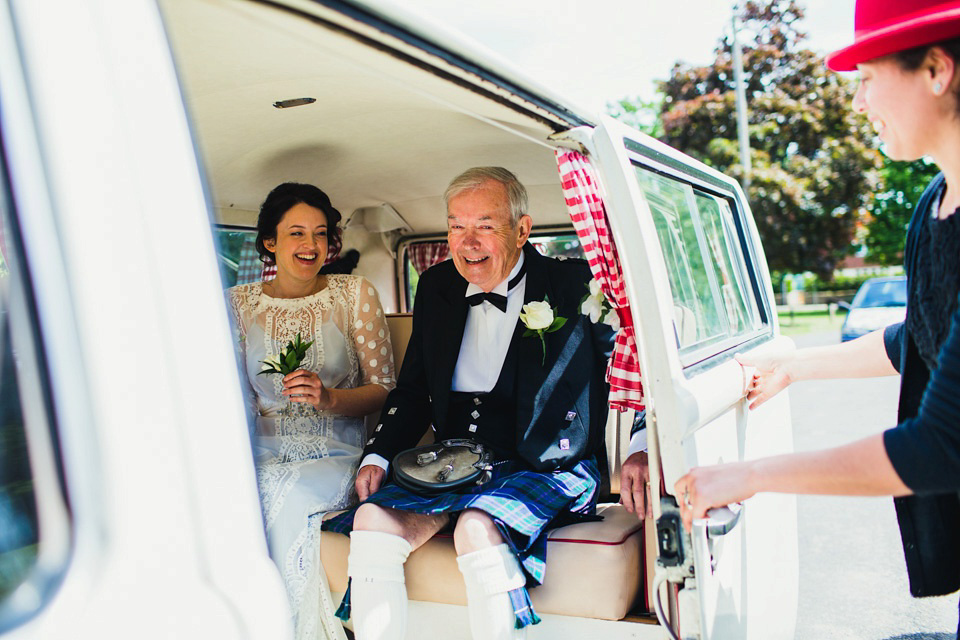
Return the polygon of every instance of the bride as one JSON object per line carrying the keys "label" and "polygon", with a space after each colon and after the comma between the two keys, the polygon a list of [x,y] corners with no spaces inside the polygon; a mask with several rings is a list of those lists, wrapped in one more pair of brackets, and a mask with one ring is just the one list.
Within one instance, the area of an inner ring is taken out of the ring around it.
{"label": "bride", "polygon": [[[354,501],[353,482],[365,439],[364,416],[380,409],[395,381],[393,354],[386,320],[373,285],[360,276],[319,274],[330,249],[340,249],[339,214],[323,191],[312,185],[285,182],[272,190],[260,208],[256,245],[262,260],[274,260],[278,273],[273,280],[237,286],[227,290],[238,334],[238,349],[248,388],[249,413],[254,419],[257,474],[271,556],[285,579],[298,638],[345,638],[344,633],[334,613],[319,557],[320,520],[324,512],[346,508]],[[311,343],[296,370],[286,375],[268,371],[290,342]]]}

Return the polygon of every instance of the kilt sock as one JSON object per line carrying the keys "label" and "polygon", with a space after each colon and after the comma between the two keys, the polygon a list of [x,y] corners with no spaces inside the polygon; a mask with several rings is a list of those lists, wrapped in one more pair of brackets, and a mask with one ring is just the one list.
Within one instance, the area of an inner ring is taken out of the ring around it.
{"label": "kilt sock", "polygon": [[526,636],[526,629],[517,629],[515,610],[508,592],[524,586],[526,579],[515,556],[505,543],[458,556],[457,561],[465,582],[471,632],[474,640],[523,640]]}
{"label": "kilt sock", "polygon": [[357,640],[403,640],[406,629],[408,606],[403,567],[411,549],[410,544],[402,537],[374,531],[353,531],[350,536],[351,540],[348,566],[352,619]]}

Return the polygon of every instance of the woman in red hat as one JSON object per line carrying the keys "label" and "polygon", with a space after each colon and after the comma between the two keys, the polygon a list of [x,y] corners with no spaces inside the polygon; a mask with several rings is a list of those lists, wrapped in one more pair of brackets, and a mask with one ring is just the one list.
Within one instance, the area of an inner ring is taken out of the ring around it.
{"label": "woman in red hat", "polygon": [[960,0],[856,0],[855,43],[828,56],[827,65],[837,71],[859,70],[860,82],[852,107],[870,119],[890,158],[907,161],[930,155],[942,171],[930,184],[917,205],[907,235],[904,266],[909,279],[906,321],[841,345],[803,350],[767,358],[739,358],[742,364],[757,368],[748,397],[753,409],[798,379],[901,375],[899,425],[877,435],[838,448],[694,469],[677,481],[674,487],[688,528],[692,519],[704,517],[707,508],[742,501],[762,491],[842,495],[894,495],[913,596],[948,594],[960,588],[960,346],[960,212],[960,37]]}

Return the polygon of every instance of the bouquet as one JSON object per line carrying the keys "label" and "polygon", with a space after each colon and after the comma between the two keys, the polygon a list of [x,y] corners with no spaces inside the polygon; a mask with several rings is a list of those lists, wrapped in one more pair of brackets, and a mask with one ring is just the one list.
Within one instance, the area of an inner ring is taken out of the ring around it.
{"label": "bouquet", "polygon": [[287,375],[299,369],[308,349],[313,343],[313,341],[303,343],[300,333],[297,333],[294,339],[289,341],[286,347],[281,351],[279,355],[268,358],[262,361],[263,366],[261,371],[256,375],[276,373]]}

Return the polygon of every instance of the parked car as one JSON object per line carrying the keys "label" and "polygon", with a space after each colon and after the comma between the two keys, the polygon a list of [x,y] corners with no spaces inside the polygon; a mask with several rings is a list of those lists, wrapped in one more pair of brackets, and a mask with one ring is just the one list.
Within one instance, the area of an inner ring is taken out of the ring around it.
{"label": "parked car", "polygon": [[903,321],[906,313],[907,283],[905,276],[870,278],[861,285],[850,304],[841,303],[840,307],[847,309],[847,315],[841,328],[841,341],[849,341],[876,330]]}
{"label": "parked car", "polygon": [[[268,556],[243,398],[217,257],[236,264],[236,278],[259,277],[236,234],[253,233],[258,206],[273,185],[290,180],[317,183],[346,216],[345,247],[360,250],[357,271],[375,283],[387,312],[406,311],[414,245],[444,241],[443,190],[453,176],[471,165],[503,165],[528,186],[535,234],[564,253],[576,242],[557,169],[556,150],[581,150],[593,165],[621,262],[642,369],[655,500],[691,467],[792,451],[789,394],[780,394],[753,412],[745,407],[745,374],[732,354],[789,343],[781,337],[764,253],[743,192],[734,180],[616,121],[584,111],[474,47],[387,2],[351,0],[8,0],[0,4],[0,403],[0,635],[17,639],[291,638],[284,584]],[[617,506],[618,473],[630,420],[612,411],[607,443],[609,492],[603,522],[556,530],[552,538],[547,583],[531,594],[544,619],[531,638],[663,638],[668,628],[685,638],[793,638],[797,604],[796,502],[791,496],[764,493],[744,502],[738,518],[720,526],[700,521],[689,539],[678,528],[668,495],[656,503],[657,530]],[[461,640],[470,632],[448,540],[437,539],[414,554],[407,576],[411,596],[410,637]],[[345,540],[324,534],[323,559],[335,591],[344,583]],[[413,560],[435,554],[440,573],[423,574]],[[616,580],[594,560],[603,552]]]}

